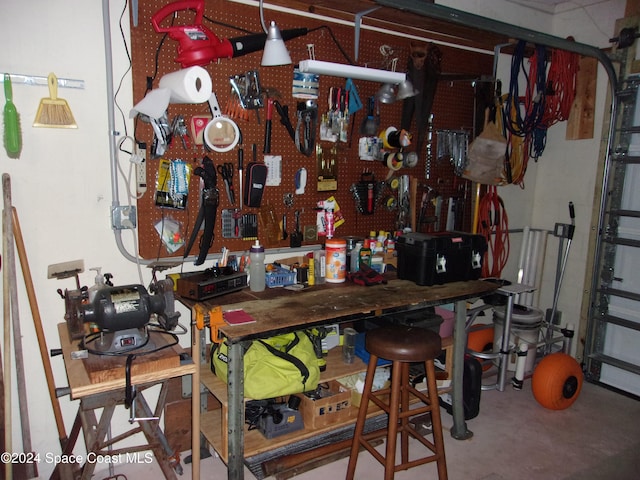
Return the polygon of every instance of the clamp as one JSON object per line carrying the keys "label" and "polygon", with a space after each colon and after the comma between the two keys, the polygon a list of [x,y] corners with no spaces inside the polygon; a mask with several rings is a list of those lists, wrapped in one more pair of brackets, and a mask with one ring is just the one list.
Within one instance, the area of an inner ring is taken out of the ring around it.
{"label": "clamp", "polygon": [[206,327],[210,327],[210,339],[212,343],[221,343],[222,340],[218,330],[220,326],[225,324],[221,306],[215,306],[208,309],[203,305],[197,302],[192,309],[192,315],[195,320],[195,324],[198,330],[202,330]]}

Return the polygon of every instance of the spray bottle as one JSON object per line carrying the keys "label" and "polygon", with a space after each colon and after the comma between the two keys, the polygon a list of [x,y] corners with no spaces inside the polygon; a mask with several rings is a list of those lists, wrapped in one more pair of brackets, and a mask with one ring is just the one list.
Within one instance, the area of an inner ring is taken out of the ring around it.
{"label": "spray bottle", "polygon": [[103,276],[101,272],[101,267],[94,267],[89,270],[96,271],[95,282],[91,287],[89,287],[87,291],[88,295],[88,304],[92,304],[96,294],[99,290],[106,287]]}

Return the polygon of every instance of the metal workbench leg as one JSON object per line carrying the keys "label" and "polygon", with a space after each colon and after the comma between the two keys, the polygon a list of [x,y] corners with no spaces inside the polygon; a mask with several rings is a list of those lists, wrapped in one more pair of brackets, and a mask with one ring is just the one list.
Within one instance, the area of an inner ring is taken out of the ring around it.
{"label": "metal workbench leg", "polygon": [[453,426],[451,430],[451,436],[456,439],[463,440],[473,437],[473,433],[467,427],[464,415],[463,400],[463,383],[464,357],[467,339],[465,326],[466,322],[466,301],[460,300],[455,303],[454,344],[452,374],[452,406]]}
{"label": "metal workbench leg", "polygon": [[192,316],[191,332],[192,338],[192,350],[191,354],[196,367],[194,374],[192,374],[192,397],[191,401],[192,413],[192,452],[191,456],[192,468],[192,480],[200,480],[200,463],[201,459],[200,448],[200,421],[201,417],[200,410],[200,371],[203,361],[201,353],[202,344],[201,337],[201,333],[193,321],[194,314]]}
{"label": "metal workbench leg", "polygon": [[243,373],[244,367],[244,363],[242,343],[230,343],[228,350],[229,357],[228,362],[228,458],[228,478],[231,480],[242,480],[244,477],[244,377]]}

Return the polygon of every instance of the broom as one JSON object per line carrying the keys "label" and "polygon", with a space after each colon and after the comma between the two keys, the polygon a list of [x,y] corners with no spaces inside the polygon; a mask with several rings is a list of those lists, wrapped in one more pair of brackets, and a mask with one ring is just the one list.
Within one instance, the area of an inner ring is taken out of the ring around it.
{"label": "broom", "polygon": [[57,97],[58,81],[54,73],[48,74],[48,84],[50,97],[41,99],[33,126],[38,127],[71,128],[78,128],[70,108],[66,100]]}
{"label": "broom", "polygon": [[4,118],[4,144],[7,154],[11,158],[19,158],[22,146],[19,122],[19,118],[16,107],[12,100],[12,89],[11,78],[9,74],[4,74],[4,89],[6,101],[3,112]]}

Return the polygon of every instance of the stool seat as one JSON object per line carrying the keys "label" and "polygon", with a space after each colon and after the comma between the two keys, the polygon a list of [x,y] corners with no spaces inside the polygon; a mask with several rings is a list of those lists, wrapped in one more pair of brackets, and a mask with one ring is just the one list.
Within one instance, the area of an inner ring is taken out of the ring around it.
{"label": "stool seat", "polygon": [[391,326],[376,328],[367,332],[365,339],[365,347],[368,352],[386,360],[408,362],[421,362],[438,357],[442,351],[441,338],[436,332],[422,328],[406,326]]}

